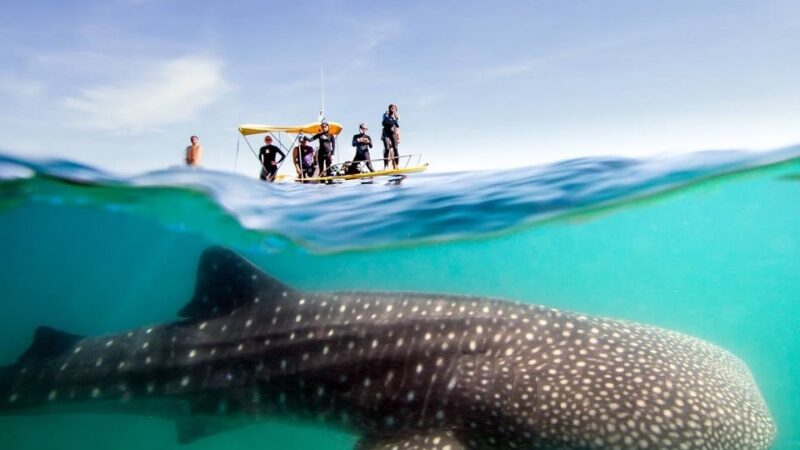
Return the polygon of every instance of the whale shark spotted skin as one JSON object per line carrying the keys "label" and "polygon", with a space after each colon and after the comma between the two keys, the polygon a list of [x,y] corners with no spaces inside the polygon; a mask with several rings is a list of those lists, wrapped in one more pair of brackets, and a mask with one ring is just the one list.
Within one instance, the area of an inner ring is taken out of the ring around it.
{"label": "whale shark spotted skin", "polygon": [[180,312],[180,321],[105,336],[85,338],[40,326],[30,347],[15,364],[0,368],[0,414],[23,414],[43,412],[108,411],[159,416],[176,421],[179,441],[186,442],[243,425],[280,416],[329,424],[359,435],[357,450],[398,449],[657,449],[752,450],[769,448],[776,435],[776,426],[747,367],[739,359],[719,347],[685,335],[645,325],[560,311],[540,306],[480,298],[404,293],[339,292],[300,292],[278,282],[232,251],[212,246],[202,255],[194,297]]}

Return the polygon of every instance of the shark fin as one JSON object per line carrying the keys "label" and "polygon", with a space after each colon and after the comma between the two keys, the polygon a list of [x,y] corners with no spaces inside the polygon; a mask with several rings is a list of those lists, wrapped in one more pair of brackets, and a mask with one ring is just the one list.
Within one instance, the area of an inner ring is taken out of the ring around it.
{"label": "shark fin", "polygon": [[203,251],[197,271],[197,279],[194,296],[178,313],[181,317],[199,319],[227,314],[239,307],[248,305],[261,300],[266,301],[272,298],[279,298],[285,293],[291,292],[294,290],[268,275],[251,262],[231,250],[216,245]]}
{"label": "shark fin", "polygon": [[66,351],[70,348],[77,342],[85,337],[71,334],[45,326],[40,326],[35,331],[33,341],[29,348],[19,357],[18,363],[23,363],[46,358],[56,356]]}
{"label": "shark fin", "polygon": [[191,417],[176,420],[177,439],[180,444],[188,444],[200,439],[205,438],[223,432],[238,428],[239,426],[222,420],[206,419]]}
{"label": "shark fin", "polygon": [[379,450],[406,449],[411,448],[421,450],[447,449],[454,450],[465,450],[466,446],[457,439],[452,431],[432,430],[428,432],[418,434],[395,436],[384,436],[366,437],[357,442],[354,450]]}

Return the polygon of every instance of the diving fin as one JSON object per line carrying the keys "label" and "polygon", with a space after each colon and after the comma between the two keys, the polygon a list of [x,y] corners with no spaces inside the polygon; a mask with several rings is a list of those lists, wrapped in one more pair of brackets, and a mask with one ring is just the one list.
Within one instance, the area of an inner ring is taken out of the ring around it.
{"label": "diving fin", "polygon": [[35,331],[33,341],[29,348],[19,357],[17,363],[24,363],[59,355],[71,348],[76,343],[85,337],[68,333],[50,327],[40,326]]}
{"label": "diving fin", "polygon": [[465,450],[466,446],[457,439],[452,431],[434,430],[428,431],[430,432],[409,435],[393,436],[382,436],[366,437],[357,442],[354,450],[382,450],[405,449],[432,450]]}
{"label": "diving fin", "polygon": [[181,444],[188,444],[200,439],[215,435],[216,434],[241,427],[241,425],[233,424],[229,421],[221,420],[197,418],[198,417],[188,417],[175,420],[178,442]]}

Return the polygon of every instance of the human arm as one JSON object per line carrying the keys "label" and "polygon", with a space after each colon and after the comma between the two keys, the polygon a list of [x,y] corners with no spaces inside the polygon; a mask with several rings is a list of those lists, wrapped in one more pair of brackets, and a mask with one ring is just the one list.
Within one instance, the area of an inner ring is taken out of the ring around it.
{"label": "human arm", "polygon": [[280,160],[278,162],[277,160],[277,164],[281,164],[284,160],[286,157],[286,155],[280,148],[276,147],[275,148],[276,153],[280,154],[281,156]]}
{"label": "human arm", "polygon": [[298,176],[299,178],[301,175],[301,163],[300,156],[299,147],[295,147],[292,152],[292,160]]}

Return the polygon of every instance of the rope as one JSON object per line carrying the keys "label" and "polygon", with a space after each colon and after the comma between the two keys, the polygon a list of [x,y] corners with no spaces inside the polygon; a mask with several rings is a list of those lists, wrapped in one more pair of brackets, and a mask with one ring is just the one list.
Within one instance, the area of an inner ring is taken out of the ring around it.
{"label": "rope", "polygon": [[238,158],[240,142],[241,138],[241,134],[237,134],[236,154],[235,159],[233,173],[234,171],[234,175],[237,172]]}

